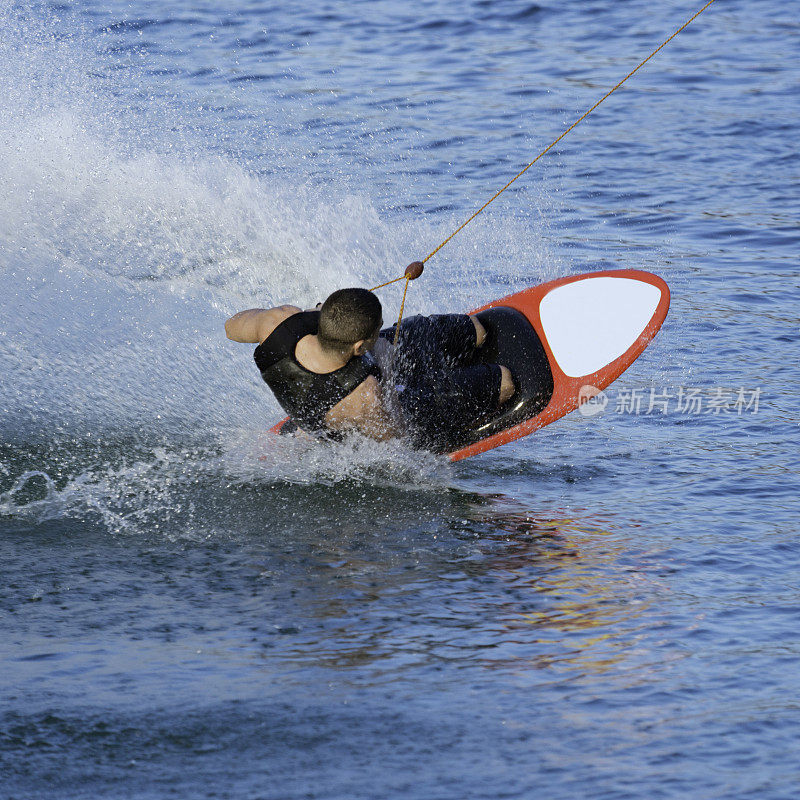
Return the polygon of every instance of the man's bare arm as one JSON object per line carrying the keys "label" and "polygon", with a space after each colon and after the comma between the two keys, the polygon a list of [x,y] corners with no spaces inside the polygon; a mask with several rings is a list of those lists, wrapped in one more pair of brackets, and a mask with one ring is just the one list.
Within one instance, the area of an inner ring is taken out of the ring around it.
{"label": "man's bare arm", "polygon": [[225,322],[226,337],[237,342],[258,344],[264,341],[283,320],[302,310],[298,307],[290,305],[284,305],[269,309],[251,309],[239,312]]}
{"label": "man's bare arm", "polygon": [[382,399],[380,385],[375,376],[369,376],[359,387],[333,407],[326,415],[326,423],[331,429],[344,432],[352,430],[356,430],[368,437],[380,441],[385,441],[400,436],[401,432],[395,427]]}

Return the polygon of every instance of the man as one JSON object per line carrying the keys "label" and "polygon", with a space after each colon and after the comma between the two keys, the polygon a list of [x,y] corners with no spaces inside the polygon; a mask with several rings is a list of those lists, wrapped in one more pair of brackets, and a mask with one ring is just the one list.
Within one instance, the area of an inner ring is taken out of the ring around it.
{"label": "man", "polygon": [[[234,341],[258,344],[254,356],[258,369],[284,409],[304,431],[340,435],[353,429],[379,441],[408,434],[418,447],[432,446],[439,433],[466,417],[490,413],[510,399],[516,389],[510,371],[502,365],[473,363],[475,354],[486,338],[486,331],[477,318],[464,315],[414,317],[402,323],[397,348],[393,347],[394,328],[381,333],[382,311],[379,299],[366,289],[355,288],[336,291],[316,310],[303,311],[292,305],[242,311],[225,321],[226,336]],[[371,353],[377,348],[379,360]]]}

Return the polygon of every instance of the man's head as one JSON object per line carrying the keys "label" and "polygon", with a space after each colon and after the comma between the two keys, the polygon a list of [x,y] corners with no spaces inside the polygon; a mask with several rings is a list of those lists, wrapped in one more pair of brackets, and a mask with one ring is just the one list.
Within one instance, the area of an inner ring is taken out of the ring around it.
{"label": "man's head", "polygon": [[362,288],[350,288],[336,291],[327,298],[320,310],[318,340],[323,349],[333,352],[344,353],[351,351],[353,355],[360,355],[370,348],[382,324],[382,309],[379,299],[371,292]]}

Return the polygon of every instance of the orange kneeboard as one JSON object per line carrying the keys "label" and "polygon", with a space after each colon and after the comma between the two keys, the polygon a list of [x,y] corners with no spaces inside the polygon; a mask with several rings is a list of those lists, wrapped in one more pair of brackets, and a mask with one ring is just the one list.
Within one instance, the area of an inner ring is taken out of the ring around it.
{"label": "orange kneeboard", "polygon": [[514,425],[452,452],[449,457],[455,461],[481,453],[527,435],[569,413],[615,380],[639,357],[661,327],[669,310],[670,294],[667,284],[658,276],[640,270],[614,270],[597,272],[557,279],[492,302],[471,312],[475,314],[499,307],[512,308],[522,313],[536,333],[543,346],[552,375],[553,389],[548,402],[541,411]]}
{"label": "orange kneeboard", "polygon": [[[668,312],[671,292],[659,276],[639,270],[617,270],[590,273],[554,280],[494,301],[469,312],[478,316],[489,334],[480,352],[481,361],[506,365],[513,371],[518,393],[493,416],[476,421],[466,421],[456,438],[441,442],[437,449],[455,461],[481,453],[525,436],[566,415],[611,383],[639,357],[660,328]],[[272,428],[278,434],[288,420],[283,420]]]}

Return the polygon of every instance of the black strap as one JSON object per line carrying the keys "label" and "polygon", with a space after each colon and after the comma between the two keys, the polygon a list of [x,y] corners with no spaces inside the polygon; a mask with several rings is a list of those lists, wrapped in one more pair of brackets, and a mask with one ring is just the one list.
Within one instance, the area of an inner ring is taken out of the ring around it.
{"label": "black strap", "polygon": [[254,357],[257,366],[262,372],[284,358],[289,357],[294,359],[294,354],[297,343],[307,335],[316,335],[318,331],[319,317],[319,311],[306,311],[293,314],[282,321],[273,331],[255,350]]}
{"label": "black strap", "polygon": [[279,324],[270,336],[255,349],[254,358],[264,380],[269,386],[284,409],[303,429],[316,431],[325,429],[325,416],[329,410],[354,390],[370,375],[380,376],[380,372],[373,358],[369,355],[353,358],[343,367],[330,373],[322,374],[312,372],[301,365],[296,359],[295,350],[298,342],[306,335],[316,335],[318,329],[319,311],[296,313]]}

